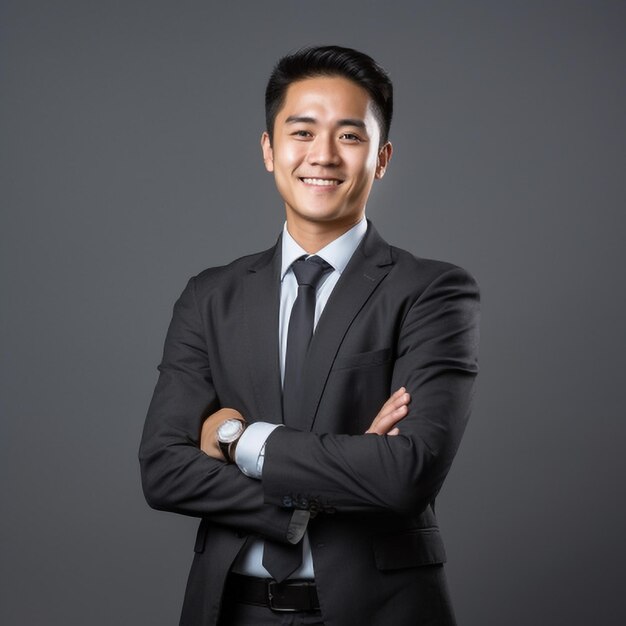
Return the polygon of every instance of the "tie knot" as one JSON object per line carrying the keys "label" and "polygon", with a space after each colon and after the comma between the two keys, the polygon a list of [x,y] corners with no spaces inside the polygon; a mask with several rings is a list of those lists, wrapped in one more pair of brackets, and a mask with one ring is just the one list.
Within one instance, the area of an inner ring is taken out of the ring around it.
{"label": "tie knot", "polygon": [[308,258],[302,257],[293,262],[292,268],[299,286],[306,285],[316,288],[319,282],[323,276],[332,270],[332,266],[318,256],[313,256]]}

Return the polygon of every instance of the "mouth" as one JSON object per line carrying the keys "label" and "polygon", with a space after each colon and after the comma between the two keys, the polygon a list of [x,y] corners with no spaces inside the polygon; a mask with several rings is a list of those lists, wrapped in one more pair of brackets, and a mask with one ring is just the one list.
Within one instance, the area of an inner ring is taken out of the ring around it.
{"label": "mouth", "polygon": [[304,184],[313,186],[324,187],[331,187],[340,185],[343,181],[338,179],[332,178],[301,177],[299,178]]}

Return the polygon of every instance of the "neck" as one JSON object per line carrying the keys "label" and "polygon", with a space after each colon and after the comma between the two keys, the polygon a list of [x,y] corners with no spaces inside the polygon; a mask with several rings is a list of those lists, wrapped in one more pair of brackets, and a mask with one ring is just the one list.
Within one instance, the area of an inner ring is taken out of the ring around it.
{"label": "neck", "polygon": [[287,216],[287,229],[292,238],[309,254],[314,254],[336,239],[340,237],[353,227],[364,217],[362,215],[357,218],[340,224],[335,223],[331,224],[320,222],[308,222],[302,223]]}

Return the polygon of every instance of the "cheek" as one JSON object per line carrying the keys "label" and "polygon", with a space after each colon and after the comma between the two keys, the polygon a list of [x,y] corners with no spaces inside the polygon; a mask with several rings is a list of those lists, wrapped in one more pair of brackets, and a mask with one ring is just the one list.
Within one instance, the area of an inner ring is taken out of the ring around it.
{"label": "cheek", "polygon": [[375,172],[378,156],[377,151],[368,147],[368,148],[361,151],[356,151],[347,155],[345,158],[349,166],[352,171],[358,173],[359,178],[367,178]]}
{"label": "cheek", "polygon": [[355,174],[355,183],[359,191],[370,187],[374,178],[376,163],[376,156],[372,159],[370,158],[364,163],[362,160],[353,164]]}
{"label": "cheek", "polygon": [[289,170],[294,168],[301,162],[304,157],[304,150],[297,144],[287,144],[289,145],[281,146],[279,151],[274,153],[274,159],[275,167],[285,170]]}

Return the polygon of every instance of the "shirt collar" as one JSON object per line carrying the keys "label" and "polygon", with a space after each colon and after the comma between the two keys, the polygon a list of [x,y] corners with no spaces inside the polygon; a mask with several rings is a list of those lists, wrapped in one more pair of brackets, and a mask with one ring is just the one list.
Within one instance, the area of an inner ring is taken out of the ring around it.
{"label": "shirt collar", "polygon": [[[367,231],[367,222],[365,217],[345,233],[325,246],[315,254],[331,265],[333,269],[341,274]],[[292,237],[288,232],[286,222],[283,229],[282,248],[281,281],[294,261],[303,256],[310,256]]]}

